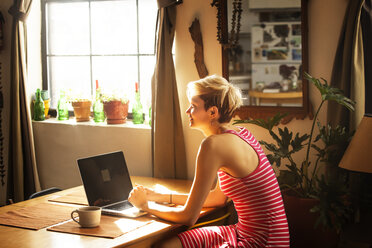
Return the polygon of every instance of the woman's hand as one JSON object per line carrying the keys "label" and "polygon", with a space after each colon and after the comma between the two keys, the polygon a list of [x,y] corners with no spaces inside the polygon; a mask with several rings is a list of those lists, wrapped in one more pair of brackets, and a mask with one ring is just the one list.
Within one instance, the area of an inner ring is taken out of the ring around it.
{"label": "woman's hand", "polygon": [[147,200],[150,201],[157,201],[158,199],[158,193],[157,193],[153,190],[149,188],[145,187],[142,186],[146,194]]}
{"label": "woman's hand", "polygon": [[135,184],[134,187],[134,188],[139,187],[143,188],[146,194],[147,200],[148,201],[155,201],[155,202],[157,201],[159,197],[159,193],[158,193],[152,189],[149,188],[139,184]]}
{"label": "woman's hand", "polygon": [[130,193],[128,199],[130,203],[139,209],[144,210],[148,208],[148,203],[147,192],[145,192],[149,189],[147,189],[142,186],[136,186]]}

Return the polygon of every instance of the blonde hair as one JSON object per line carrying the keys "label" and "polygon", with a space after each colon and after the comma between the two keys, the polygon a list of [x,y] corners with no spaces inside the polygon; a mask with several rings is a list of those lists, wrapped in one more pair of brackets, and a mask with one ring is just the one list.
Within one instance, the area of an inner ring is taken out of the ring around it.
{"label": "blonde hair", "polygon": [[212,75],[206,77],[199,80],[190,82],[187,87],[187,95],[189,98],[194,95],[199,96],[204,102],[205,111],[206,110],[213,106],[216,106],[218,110],[220,115],[219,122],[222,123],[230,122],[236,109],[242,105],[241,93],[239,89],[231,84],[224,78],[220,76],[216,75]]}

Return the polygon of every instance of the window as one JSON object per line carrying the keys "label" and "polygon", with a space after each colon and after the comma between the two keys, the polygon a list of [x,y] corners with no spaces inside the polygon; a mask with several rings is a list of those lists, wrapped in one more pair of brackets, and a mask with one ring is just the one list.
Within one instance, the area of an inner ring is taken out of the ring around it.
{"label": "window", "polygon": [[45,35],[43,54],[44,63],[43,74],[44,86],[49,90],[51,97],[51,107],[56,107],[60,90],[71,91],[75,94],[94,96],[95,92],[95,83],[97,79],[100,87],[104,92],[120,91],[125,93],[131,102],[134,102],[135,82],[139,82],[141,95],[143,104],[148,107],[151,94],[151,78],[154,70],[155,60],[155,28],[157,13],[156,1],[151,0],[43,0],[43,19],[45,23],[44,31]]}

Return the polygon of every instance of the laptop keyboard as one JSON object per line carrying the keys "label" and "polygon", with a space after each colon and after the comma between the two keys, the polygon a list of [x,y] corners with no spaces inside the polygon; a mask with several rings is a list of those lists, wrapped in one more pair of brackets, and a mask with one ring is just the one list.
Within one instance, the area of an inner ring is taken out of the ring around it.
{"label": "laptop keyboard", "polygon": [[104,207],[106,208],[104,209],[116,210],[120,211],[123,210],[133,207],[132,204],[127,201],[123,202],[116,204]]}

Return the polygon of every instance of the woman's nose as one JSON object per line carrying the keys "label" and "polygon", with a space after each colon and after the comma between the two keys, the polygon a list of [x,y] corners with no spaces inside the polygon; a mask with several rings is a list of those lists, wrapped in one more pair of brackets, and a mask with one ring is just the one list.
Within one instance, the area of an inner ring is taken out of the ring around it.
{"label": "woman's nose", "polygon": [[190,107],[184,112],[188,114],[190,112],[190,108],[192,107]]}

